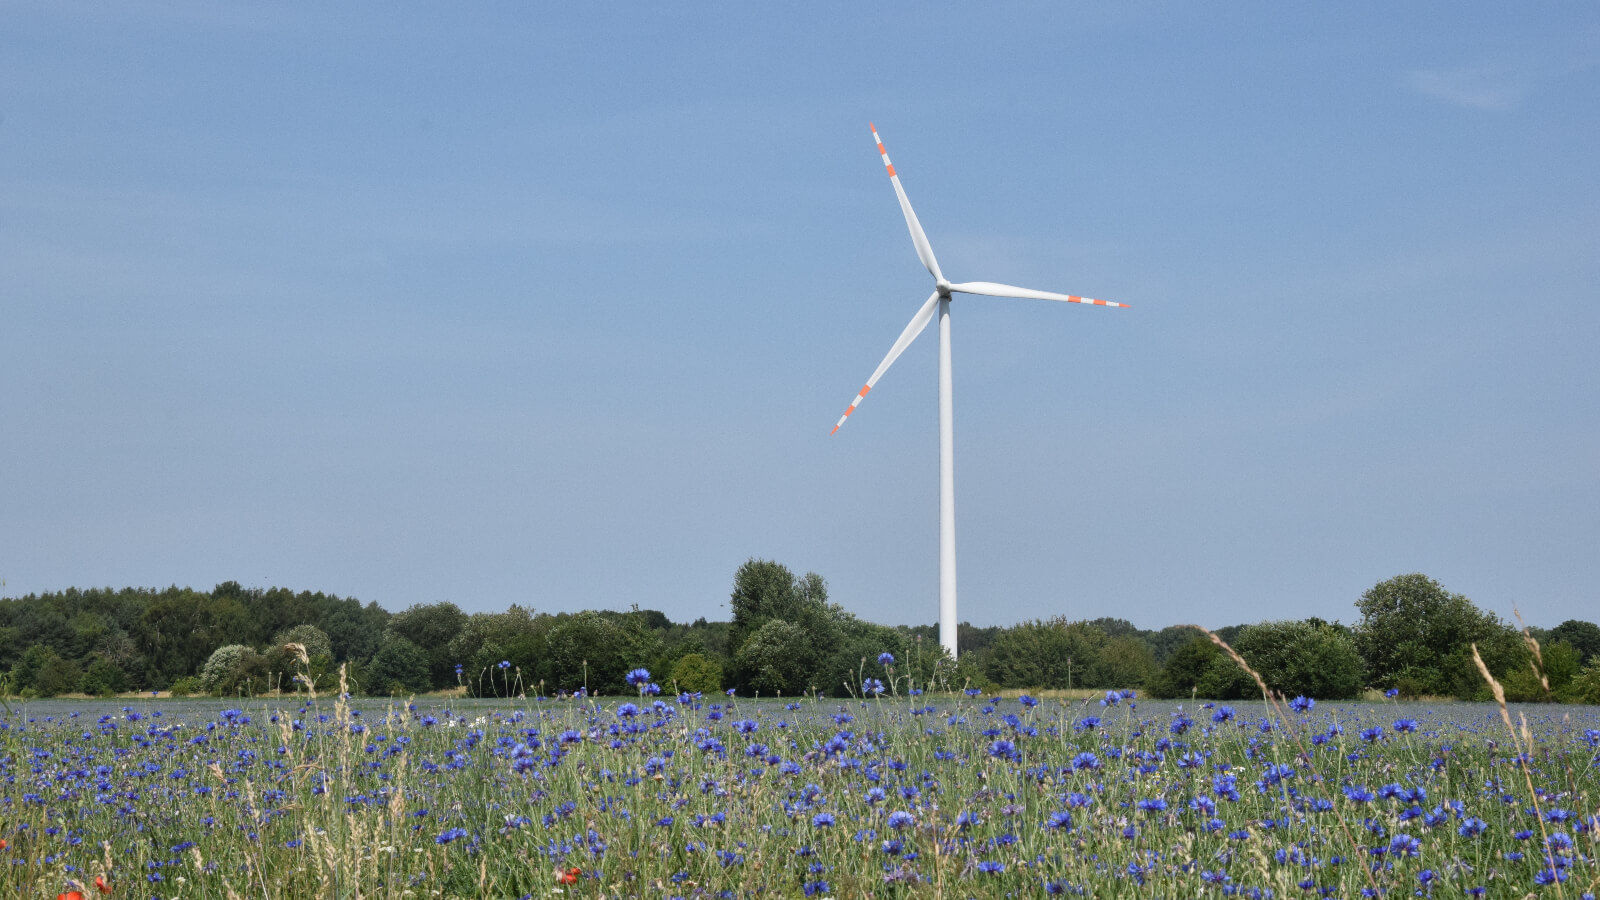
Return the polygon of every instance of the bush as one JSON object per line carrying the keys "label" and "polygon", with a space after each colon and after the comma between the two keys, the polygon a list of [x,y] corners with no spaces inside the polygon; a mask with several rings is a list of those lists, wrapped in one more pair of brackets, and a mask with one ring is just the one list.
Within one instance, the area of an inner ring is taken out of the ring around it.
{"label": "bush", "polygon": [[74,661],[60,657],[54,649],[41,644],[34,644],[26,650],[11,672],[11,682],[14,689],[26,696],[30,690],[35,697],[50,697],[74,691],[78,688],[82,673]]}
{"label": "bush", "polygon": [[1023,622],[998,634],[987,649],[985,674],[1000,685],[1013,688],[1053,688],[1114,686],[1102,684],[1095,669],[1101,650],[1108,642],[1106,634],[1098,628],[1082,622],[1067,622],[1062,616],[1050,619]]}
{"label": "bush", "polygon": [[1177,699],[1198,696],[1200,687],[1208,672],[1217,664],[1222,652],[1210,639],[1202,635],[1196,634],[1171,652],[1165,664],[1147,685],[1147,693],[1157,699]]}
{"label": "bush", "polygon": [[1595,658],[1563,689],[1562,698],[1565,702],[1592,704],[1600,704],[1600,658]]}
{"label": "bush", "polygon": [[1360,697],[1365,684],[1363,660],[1350,636],[1336,626],[1304,621],[1264,622],[1245,628],[1234,647],[1262,677],[1270,689],[1289,697],[1300,695],[1320,699],[1348,699]]}
{"label": "bush", "polygon": [[80,682],[79,690],[85,694],[105,696],[127,690],[127,677],[121,668],[104,659],[96,659],[84,674]]}
{"label": "bush", "polygon": [[431,687],[429,655],[409,639],[390,631],[384,638],[378,651],[365,669],[365,692],[374,696],[415,694],[428,691]]}
{"label": "bush", "polygon": [[708,694],[712,694],[722,691],[722,668],[718,663],[698,653],[690,653],[679,659],[671,670],[670,681],[680,692],[702,692]]}
{"label": "bush", "polygon": [[240,644],[232,644],[216,648],[202,667],[199,677],[202,687],[208,692],[218,691],[222,683],[240,664],[248,654],[254,654],[253,648]]}
{"label": "bush", "polygon": [[792,696],[802,694],[814,685],[808,684],[809,667],[804,663],[808,656],[809,638],[801,627],[779,619],[768,619],[743,641],[735,657],[735,665],[745,676],[744,686],[747,690],[769,696],[783,694]]}
{"label": "bush", "polygon": [[169,688],[170,693],[174,696],[196,695],[206,693],[204,686],[198,677],[187,676],[173,681]]}

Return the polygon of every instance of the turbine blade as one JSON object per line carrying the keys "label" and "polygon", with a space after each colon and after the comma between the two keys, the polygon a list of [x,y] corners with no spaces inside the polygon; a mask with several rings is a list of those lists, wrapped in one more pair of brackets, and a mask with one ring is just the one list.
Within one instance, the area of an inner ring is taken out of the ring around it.
{"label": "turbine blade", "polygon": [[950,289],[954,292],[1013,298],[1053,300],[1058,301],[1110,307],[1127,308],[1130,304],[1036,290],[988,282],[970,282],[950,285]]}
{"label": "turbine blade", "polygon": [[926,327],[931,320],[937,308],[939,297],[938,292],[934,292],[917,312],[902,332],[885,357],[835,425],[830,435],[837,432],[880,378],[892,364]]}
{"label": "turbine blade", "polygon": [[944,281],[941,273],[928,240],[919,222],[880,138],[871,122],[868,123],[896,193],[912,238],[918,257],[936,281]]}

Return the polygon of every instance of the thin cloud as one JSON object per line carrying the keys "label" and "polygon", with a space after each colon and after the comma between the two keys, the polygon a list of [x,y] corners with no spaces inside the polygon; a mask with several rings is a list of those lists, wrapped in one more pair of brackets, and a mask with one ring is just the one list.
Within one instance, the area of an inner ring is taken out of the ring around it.
{"label": "thin cloud", "polygon": [[1410,87],[1423,95],[1461,107],[1494,112],[1506,112],[1519,105],[1526,91],[1525,85],[1515,83],[1502,71],[1479,68],[1462,68],[1419,70],[1408,73],[1407,80]]}

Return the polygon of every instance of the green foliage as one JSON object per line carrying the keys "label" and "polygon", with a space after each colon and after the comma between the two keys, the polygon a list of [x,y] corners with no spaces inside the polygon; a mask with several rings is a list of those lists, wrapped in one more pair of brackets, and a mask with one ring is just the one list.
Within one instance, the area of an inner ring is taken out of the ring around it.
{"label": "green foliage", "polygon": [[389,632],[364,672],[364,691],[375,696],[392,695],[401,696],[424,692],[430,689],[431,683],[429,654],[412,641],[398,632]]}
{"label": "green foliage", "polygon": [[702,692],[706,694],[713,694],[722,691],[722,667],[716,662],[699,653],[690,653],[678,659],[671,671],[669,678],[671,685],[681,692]]}
{"label": "green foliage", "polygon": [[454,668],[456,661],[451,652],[451,642],[460,634],[469,617],[454,603],[442,602],[434,604],[417,604],[390,618],[389,631],[406,639],[425,653],[428,659],[428,671],[429,685],[421,690],[452,687],[456,682]]}
{"label": "green foliage", "polygon": [[1249,626],[1240,633],[1234,647],[1261,676],[1270,689],[1287,697],[1300,695],[1326,700],[1359,698],[1365,685],[1363,660],[1350,636],[1337,626],[1306,621],[1275,621]]}
{"label": "green foliage", "polygon": [[[549,693],[559,690],[572,691],[585,686],[593,693],[628,694],[635,691],[623,681],[627,672],[656,658],[661,650],[659,637],[645,626],[642,616],[587,611],[569,615],[560,615],[545,634],[543,653],[533,673]],[[524,670],[525,678],[531,670]]]}
{"label": "green foliage", "polygon": [[[482,693],[571,690],[585,683],[595,692],[633,694],[621,676],[636,665],[648,667],[664,685],[682,660],[695,655],[744,693],[817,689],[832,696],[858,690],[862,676],[878,677],[902,692],[910,686],[1066,687],[1066,658],[1072,658],[1072,687],[1137,688],[1187,697],[1192,689],[1214,698],[1253,697],[1259,692],[1238,667],[1204,648],[1173,659],[1195,636],[1185,627],[1146,632],[1119,617],[1072,623],[1060,618],[1008,627],[959,625],[960,666],[943,657],[936,626],[888,627],[860,620],[829,600],[826,581],[814,573],[797,576],[776,561],[750,559],[734,575],[731,621],[676,624],[656,610],[547,615],[520,607],[468,615],[450,603],[415,606],[394,617],[377,605],[321,593],[249,588],[227,581],[206,592],[186,588],[69,590],[0,600],[0,671],[29,696],[158,688],[201,677],[213,691],[232,695],[288,686],[301,665],[282,645],[305,644],[320,691],[330,691],[339,662],[349,663],[353,690],[424,690],[464,683]],[[1472,643],[1515,698],[1568,700],[1582,695],[1584,666],[1600,657],[1600,625],[1574,619],[1542,632],[1548,692],[1529,667],[1530,655],[1518,632],[1422,575],[1405,575],[1377,585],[1357,604],[1363,616],[1355,632],[1317,620],[1220,628],[1279,690],[1330,699],[1348,693],[1355,666],[1348,642],[1373,659],[1365,681],[1412,696],[1432,693],[1486,700],[1488,690],[1472,661]],[[425,658],[426,682],[414,678],[412,653],[392,650],[374,667],[389,627]],[[237,656],[206,672],[215,653],[226,646]],[[775,620],[762,642],[744,652],[744,644]],[[875,662],[884,651],[897,659],[892,673]]]}
{"label": "green foliage", "polygon": [[1579,652],[1567,642],[1557,640],[1544,644],[1541,648],[1542,666],[1537,665],[1531,653],[1526,656],[1524,665],[1513,669],[1499,677],[1508,700],[1515,702],[1549,702],[1575,695],[1570,687],[1580,673]]}
{"label": "green foliage", "polygon": [[100,696],[115,694],[128,689],[128,682],[126,674],[120,667],[105,659],[95,659],[84,673],[80,681],[79,689],[82,693]]}
{"label": "green foliage", "polygon": [[19,692],[30,692],[32,696],[51,697],[77,690],[82,673],[75,662],[64,659],[51,647],[36,644],[26,650],[11,671],[10,676],[13,689]]}
{"label": "green foliage", "polygon": [[1190,628],[1190,639],[1177,647],[1168,656],[1160,672],[1145,687],[1150,696],[1170,700],[1192,697],[1204,697],[1210,700],[1233,700],[1246,694],[1237,678],[1245,673],[1207,637]]}
{"label": "green foliage", "polygon": [[1581,662],[1588,662],[1600,656],[1600,626],[1590,622],[1578,620],[1567,620],[1549,631],[1548,639],[1552,642],[1559,641],[1567,643],[1577,651]]}
{"label": "green foliage", "polygon": [[1100,651],[1109,642],[1105,632],[1084,622],[1069,622],[1059,616],[1051,619],[1026,622],[1001,632],[989,646],[984,673],[1000,686],[1038,688],[1099,687],[1102,673],[1094,670]]}
{"label": "green foliage", "polygon": [[180,696],[197,695],[206,693],[205,688],[198,677],[187,676],[176,680],[169,686],[169,690],[173,696]]}
{"label": "green foliage", "polygon": [[1421,574],[1407,574],[1381,582],[1363,594],[1356,606],[1363,616],[1355,632],[1358,649],[1366,662],[1368,683],[1380,686],[1396,685],[1406,694],[1449,694],[1466,697],[1481,697],[1482,683],[1471,660],[1471,644],[1478,643],[1493,672],[1508,669],[1515,661],[1515,636],[1499,619],[1478,609],[1466,596],[1450,593],[1433,580]]}
{"label": "green foliage", "polygon": [[308,656],[313,658],[321,656],[332,658],[333,654],[331,638],[322,629],[310,624],[301,624],[277,633],[272,640],[273,648],[282,648],[290,644],[298,644],[303,646]]}
{"label": "green foliage", "polygon": [[764,696],[783,695],[792,696],[804,693],[814,685],[809,681],[814,670],[806,664],[813,656],[810,638],[800,626],[780,619],[772,618],[765,621],[741,643],[734,660],[746,690]]}
{"label": "green foliage", "polygon": [[1109,639],[1100,649],[1090,669],[1090,679],[1096,687],[1131,688],[1143,688],[1161,671],[1151,647],[1134,633],[1125,633]]}
{"label": "green foliage", "polygon": [[1563,692],[1562,699],[1566,702],[1600,705],[1600,657],[1590,661],[1573,679]]}
{"label": "green foliage", "polygon": [[203,688],[208,692],[214,693],[224,690],[225,683],[234,680],[234,673],[244,665],[250,655],[254,655],[254,650],[246,645],[238,644],[229,644],[218,648],[210,654],[199,674],[199,679]]}
{"label": "green foliage", "polygon": [[[746,692],[798,694],[813,688],[839,693],[852,681],[862,655],[883,652],[881,633],[828,601],[826,581],[814,573],[796,577],[780,563],[751,559],[737,570],[730,600],[734,617],[729,632],[734,684]],[[774,646],[784,646],[788,655],[782,659],[774,657]],[[764,632],[762,642],[746,651],[745,645]]]}

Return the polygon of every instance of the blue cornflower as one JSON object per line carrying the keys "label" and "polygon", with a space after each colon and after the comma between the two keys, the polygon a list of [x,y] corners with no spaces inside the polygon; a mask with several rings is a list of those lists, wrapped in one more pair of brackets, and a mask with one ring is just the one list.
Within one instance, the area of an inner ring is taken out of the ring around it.
{"label": "blue cornflower", "polygon": [[1142,810],[1149,812],[1159,812],[1164,811],[1169,807],[1163,797],[1154,797],[1140,800],[1137,806]]}
{"label": "blue cornflower", "polygon": [[1396,856],[1416,856],[1420,850],[1420,841],[1409,835],[1401,833],[1396,835],[1390,840],[1389,849],[1390,854]]}
{"label": "blue cornflower", "polygon": [[1122,696],[1116,691],[1107,691],[1104,697],[1099,704],[1103,706],[1116,706],[1119,702]]}
{"label": "blue cornflower", "polygon": [[1046,822],[1046,826],[1053,829],[1070,829],[1072,825],[1072,817],[1070,812],[1063,810],[1050,815]]}
{"label": "blue cornflower", "polygon": [[1009,758],[1016,754],[1016,748],[1013,741],[1002,739],[998,739],[991,743],[988,751],[991,756],[999,758]]}
{"label": "blue cornflower", "polygon": [[830,827],[835,824],[835,819],[833,815],[824,811],[813,816],[811,822],[812,826],[817,828]]}
{"label": "blue cornflower", "polygon": [[913,826],[915,823],[915,819],[909,812],[903,811],[897,811],[890,813],[887,822],[889,828],[900,829]]}
{"label": "blue cornflower", "polygon": [[894,664],[895,659],[892,653],[884,652],[877,657],[878,665],[886,667]]}
{"label": "blue cornflower", "polygon": [[817,880],[804,883],[803,888],[804,896],[811,897],[820,894],[827,894],[831,889],[830,884],[824,880]]}
{"label": "blue cornflower", "polygon": [[511,663],[507,660],[503,660],[498,664],[498,668],[504,670],[510,667]]}
{"label": "blue cornflower", "polygon": [[1403,718],[1395,721],[1393,727],[1396,732],[1416,732],[1418,725],[1416,719],[1407,718]]}
{"label": "blue cornflower", "polygon": [[651,674],[647,669],[641,668],[637,668],[628,672],[624,679],[629,684],[637,688],[642,686],[650,682],[652,678]]}
{"label": "blue cornflower", "polygon": [[1315,705],[1315,700],[1302,695],[1296,697],[1290,701],[1290,708],[1297,712],[1306,712],[1312,709]]}
{"label": "blue cornflower", "polygon": [[1383,734],[1383,728],[1380,726],[1375,726],[1364,730],[1360,733],[1360,737],[1365,741],[1369,743],[1375,742],[1381,738]]}
{"label": "blue cornflower", "polygon": [[1073,768],[1079,770],[1087,769],[1092,770],[1101,768],[1101,763],[1097,756],[1091,752],[1082,752],[1075,756],[1072,763]]}
{"label": "blue cornflower", "polygon": [[990,860],[979,862],[976,868],[979,872],[987,874],[999,874],[1005,872],[1005,867],[1002,863]]}
{"label": "blue cornflower", "polygon": [[1212,721],[1216,723],[1222,723],[1230,720],[1234,718],[1234,710],[1230,707],[1225,705],[1217,707],[1212,716]]}
{"label": "blue cornflower", "polygon": [[1363,786],[1355,785],[1352,785],[1343,787],[1343,792],[1346,797],[1353,802],[1358,803],[1367,803],[1375,799],[1375,795]]}
{"label": "blue cornflower", "polygon": [[1392,699],[1399,695],[1399,690],[1396,688],[1390,688],[1384,692],[1384,697]]}
{"label": "blue cornflower", "polygon": [[468,833],[465,829],[457,827],[448,829],[440,833],[435,839],[437,844],[447,844],[455,840],[468,837]]}
{"label": "blue cornflower", "polygon": [[880,695],[885,692],[885,686],[882,681],[874,677],[868,677],[863,682],[862,687],[864,693],[875,695]]}

